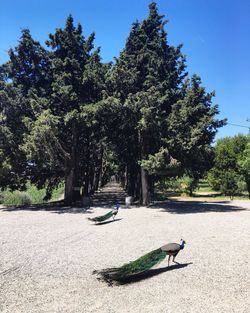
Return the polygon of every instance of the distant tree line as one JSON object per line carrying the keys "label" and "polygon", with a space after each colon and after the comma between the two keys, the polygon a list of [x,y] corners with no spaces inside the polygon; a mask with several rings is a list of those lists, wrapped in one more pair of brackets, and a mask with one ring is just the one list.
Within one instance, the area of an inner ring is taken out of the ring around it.
{"label": "distant tree line", "polygon": [[223,195],[229,196],[232,198],[237,195],[243,195],[247,193],[250,199],[250,134],[247,135],[239,134],[232,137],[226,137],[219,139],[214,147],[214,151],[213,164],[212,168],[206,173],[205,172],[202,180],[195,180],[192,176],[188,176],[187,174],[164,178],[157,183],[158,190],[164,192],[168,191],[181,192],[193,197],[193,192],[200,188],[204,183],[208,189],[219,192]]}
{"label": "distant tree line", "polygon": [[0,188],[25,189],[27,180],[41,188],[46,186],[48,199],[54,189],[61,181],[65,181],[65,203],[70,204],[84,195],[89,195],[107,182],[115,174],[130,195],[137,199],[144,205],[148,205],[156,182],[163,177],[185,173],[197,181],[213,164],[214,149],[211,145],[218,128],[225,124],[225,120],[217,120],[218,106],[211,103],[215,92],[208,93],[202,85],[201,79],[196,75],[188,76],[185,57],[181,51],[181,46],[173,47],[168,42],[164,17],[158,14],[156,3],[152,2],[149,7],[149,16],[144,20],[133,24],[124,48],[114,63],[102,63],[100,55],[100,48],[94,49],[94,33],[87,38],[83,36],[81,23],[75,26],[72,16],[67,17],[65,28],[57,28],[54,34],[49,34],[46,48],[33,39],[28,29],[23,29],[18,45],[9,51],[9,61],[0,67]]}

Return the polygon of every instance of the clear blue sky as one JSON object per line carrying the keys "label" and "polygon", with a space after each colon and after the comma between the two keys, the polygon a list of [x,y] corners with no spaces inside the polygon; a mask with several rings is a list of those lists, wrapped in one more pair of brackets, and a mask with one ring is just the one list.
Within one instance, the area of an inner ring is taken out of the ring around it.
{"label": "clear blue sky", "polygon": [[[159,12],[165,15],[169,22],[166,27],[170,44],[176,45],[180,43],[184,44],[183,53],[187,55],[188,70],[190,74],[196,73],[201,76],[204,85],[208,91],[215,90],[217,94],[213,102],[219,104],[221,118],[227,117],[229,123],[250,126],[246,119],[250,117],[250,103],[249,99],[250,83],[249,73],[250,65],[250,0],[244,0],[239,1],[229,0],[157,0]],[[103,61],[110,61],[119,54],[124,45],[132,24],[136,19],[141,20],[147,16],[149,0],[128,0],[124,1],[112,0],[11,0],[2,0],[0,15],[0,64],[8,60],[7,50],[17,44],[21,28],[29,28],[34,38],[43,44],[49,33],[53,33],[56,27],[63,27],[67,16],[71,13],[76,21],[82,24],[85,36],[89,35],[94,30],[96,34],[96,46],[100,46]],[[247,133],[248,129],[230,125],[219,130],[217,137],[232,136],[238,133]]]}

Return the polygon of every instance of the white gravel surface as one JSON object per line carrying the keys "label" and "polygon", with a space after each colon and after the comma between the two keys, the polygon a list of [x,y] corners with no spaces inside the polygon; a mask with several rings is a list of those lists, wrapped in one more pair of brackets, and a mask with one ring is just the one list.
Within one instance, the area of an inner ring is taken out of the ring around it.
{"label": "white gravel surface", "polygon": [[[78,211],[59,213],[61,211],[33,211],[25,210],[7,211],[0,208],[0,313],[90,313],[120,313],[124,312],[163,313],[171,312],[178,313],[211,313],[250,313],[250,201],[233,201],[228,203],[200,203],[170,202],[150,208],[121,209],[117,217],[117,221],[96,226],[86,218],[105,213],[109,209],[95,208],[89,213],[82,213]],[[92,274],[92,270],[121,265],[169,242],[178,242],[182,236],[188,243],[175,259],[183,265],[179,266],[174,265],[167,268],[167,259],[161,263],[143,279],[126,284],[111,287],[100,281]]]}

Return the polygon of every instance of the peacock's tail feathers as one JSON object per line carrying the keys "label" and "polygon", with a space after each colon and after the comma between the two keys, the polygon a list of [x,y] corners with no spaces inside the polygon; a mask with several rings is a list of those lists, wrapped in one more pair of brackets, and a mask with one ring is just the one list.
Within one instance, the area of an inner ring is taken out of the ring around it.
{"label": "peacock's tail feathers", "polygon": [[101,222],[106,220],[110,218],[111,216],[112,218],[113,212],[111,211],[101,216],[99,216],[92,218],[87,218],[90,220],[96,222]]}
{"label": "peacock's tail feathers", "polygon": [[105,281],[109,282],[114,280],[117,281],[121,281],[126,279],[132,276],[139,274],[148,270],[155,265],[162,261],[166,257],[167,253],[168,252],[162,251],[161,248],[154,250],[135,260],[120,267],[104,269],[100,271],[95,271],[92,273],[100,275]]}

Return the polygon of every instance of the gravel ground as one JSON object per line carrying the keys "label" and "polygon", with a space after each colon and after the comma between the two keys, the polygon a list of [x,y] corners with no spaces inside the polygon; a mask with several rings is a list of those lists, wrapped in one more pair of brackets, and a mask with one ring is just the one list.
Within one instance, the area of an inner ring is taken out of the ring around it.
{"label": "gravel ground", "polygon": [[[122,208],[117,216],[117,221],[96,226],[86,218],[108,212],[107,208],[96,207],[90,213],[83,213],[78,210],[66,211],[21,210],[7,211],[0,208],[0,313],[79,313],[118,313],[122,312],[165,313],[169,312],[182,313],[211,313],[232,313],[250,313],[250,243],[250,201],[236,201],[216,203],[196,203],[175,201],[156,205],[150,209],[145,207],[126,209]],[[184,250],[180,252],[176,259],[181,265],[173,265],[167,268],[167,259],[161,263],[140,280],[121,285],[111,287],[103,282],[98,281],[91,271],[108,267],[119,266],[169,242],[178,242],[182,236],[187,242]]]}

